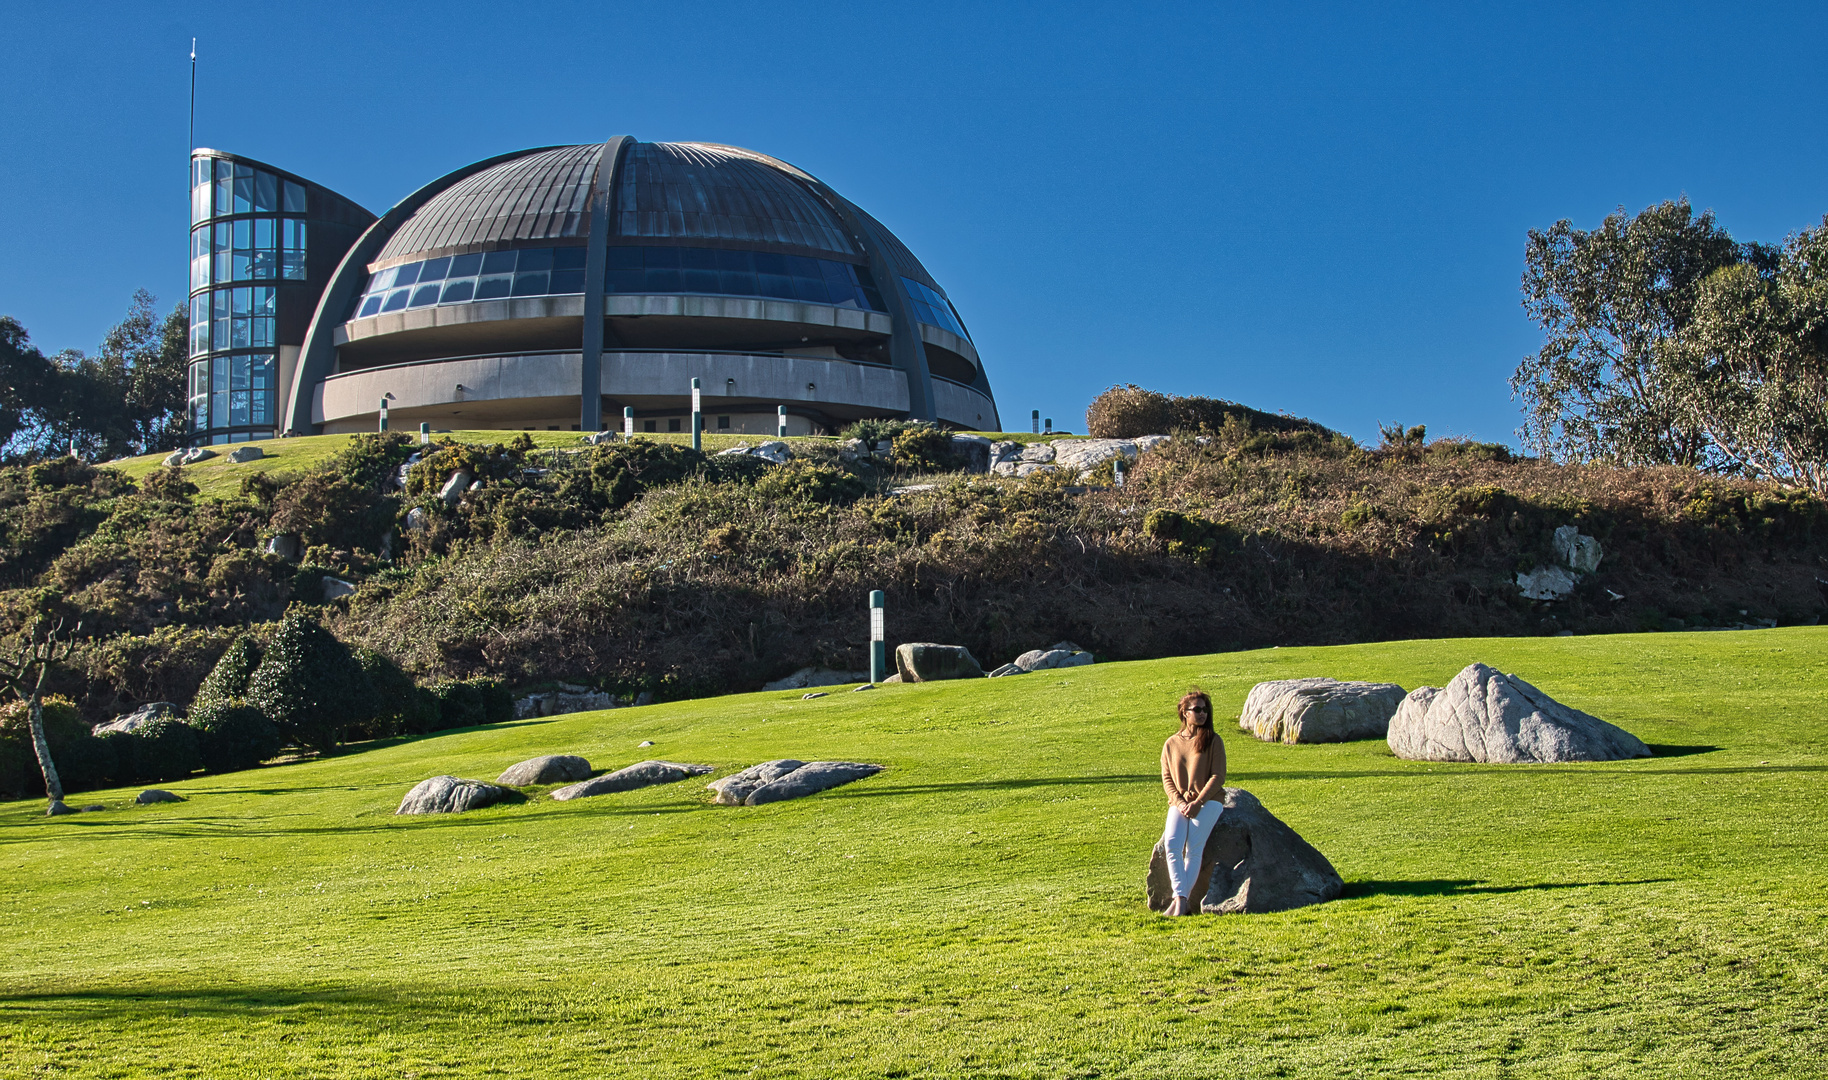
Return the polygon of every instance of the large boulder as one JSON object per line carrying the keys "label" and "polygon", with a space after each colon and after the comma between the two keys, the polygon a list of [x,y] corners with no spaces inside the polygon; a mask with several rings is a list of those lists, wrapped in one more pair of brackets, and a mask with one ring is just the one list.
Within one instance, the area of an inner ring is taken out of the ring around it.
{"label": "large boulder", "polygon": [[779,778],[754,789],[744,798],[744,805],[753,806],[799,798],[871,776],[883,770],[881,765],[854,762],[817,761],[806,764],[785,774]]}
{"label": "large boulder", "polygon": [[951,446],[954,456],[962,461],[965,471],[980,474],[989,472],[992,463],[993,443],[989,438],[980,435],[954,434],[951,438]]}
{"label": "large boulder", "polygon": [[130,713],[118,716],[114,720],[96,726],[92,733],[98,735],[108,732],[136,732],[156,720],[166,718],[177,719],[181,717],[182,711],[178,705],[170,702],[152,702],[142,706]]}
{"label": "large boulder", "polygon": [[705,775],[713,771],[711,766],[650,760],[638,763],[605,775],[555,790],[550,794],[553,799],[562,801],[628,791],[658,785],[674,783],[696,776]]}
{"label": "large boulder", "polygon": [[523,696],[515,700],[514,713],[516,719],[522,719],[610,709],[618,707],[618,703],[609,692],[593,690],[587,687],[562,684],[560,690]]}
{"label": "large boulder", "polygon": [[1348,682],[1322,677],[1260,682],[1249,692],[1238,723],[1243,730],[1264,741],[1290,744],[1332,742],[1385,737],[1391,718],[1406,695],[1402,687],[1390,683]]}
{"label": "large boulder", "polygon": [[266,456],[261,446],[245,445],[234,449],[228,452],[226,460],[234,465],[262,459]]}
{"label": "large boulder", "polygon": [[510,786],[524,786],[581,781],[589,778],[592,770],[588,761],[583,757],[571,755],[545,755],[515,764],[498,776],[498,783]]}
{"label": "large boulder", "polygon": [[1569,568],[1578,573],[1585,574],[1596,572],[1602,557],[1601,545],[1596,538],[1580,533],[1577,526],[1569,525],[1556,529],[1551,542],[1557,555]]}
{"label": "large boulder", "polygon": [[1463,669],[1447,686],[1423,698],[1419,689],[1393,719],[1386,738],[1395,756],[1410,760],[1492,763],[1536,763],[1615,760],[1650,756],[1650,750],[1640,739],[1609,723],[1558,702],[1515,675],[1506,674],[1478,662]]}
{"label": "large boulder", "polygon": [[719,805],[743,805],[750,794],[759,788],[783,777],[804,766],[805,762],[795,759],[779,759],[758,764],[712,782],[706,787],[715,793],[713,801]]}
{"label": "large boulder", "polygon": [[1058,440],[1053,443],[1055,451],[1055,462],[1062,468],[1078,471],[1082,477],[1107,461],[1120,458],[1126,463],[1134,460],[1138,452],[1136,444],[1130,440],[1114,439],[1078,439],[1074,440]]}
{"label": "large boulder", "polygon": [[979,663],[964,646],[929,643],[905,643],[898,646],[896,652],[896,666],[902,682],[918,682],[983,677],[985,673]]}
{"label": "large boulder", "polygon": [[1567,569],[1559,566],[1550,565],[1540,567],[1528,572],[1521,572],[1516,575],[1516,581],[1525,599],[1551,601],[1563,600],[1572,595],[1579,582],[1579,576]]}
{"label": "large boulder", "polygon": [[493,805],[509,794],[507,789],[483,782],[445,775],[431,778],[421,782],[409,791],[396,811],[396,815],[454,813],[467,811]]}
{"label": "large boulder", "polygon": [[1088,665],[1094,662],[1094,655],[1070,641],[1061,641],[1046,649],[1031,650],[1017,657],[1013,662],[1020,669],[1027,672]]}
{"label": "large boulder", "polygon": [[780,691],[805,689],[816,687],[868,682],[868,675],[864,672],[851,672],[815,667],[804,667],[781,679],[766,683],[761,688],[765,691]]}
{"label": "large boulder", "polygon": [[[1277,912],[1337,899],[1344,883],[1327,858],[1262,806],[1261,802],[1243,788],[1224,788],[1224,812],[1207,840],[1200,872],[1191,895],[1200,898],[1200,911],[1215,914]],[[1146,882],[1149,909],[1163,912],[1173,898],[1163,844],[1158,839],[1151,855]]]}
{"label": "large boulder", "polygon": [[183,798],[169,791],[161,789],[145,789],[135,797],[135,802],[139,805],[149,805],[161,803],[172,803],[188,801]]}

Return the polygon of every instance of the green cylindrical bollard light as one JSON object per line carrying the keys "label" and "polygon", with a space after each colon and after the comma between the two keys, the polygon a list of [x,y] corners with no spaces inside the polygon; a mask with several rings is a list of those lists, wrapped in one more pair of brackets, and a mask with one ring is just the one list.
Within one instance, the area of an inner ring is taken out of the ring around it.
{"label": "green cylindrical bollard light", "polygon": [[431,432],[430,426],[429,422],[421,422],[419,429],[419,441],[421,445],[429,445]]}
{"label": "green cylindrical bollard light", "polygon": [[623,413],[623,432],[625,440],[631,440],[634,433],[634,424],[635,420],[633,408],[625,406]]}
{"label": "green cylindrical bollard light", "polygon": [[386,398],[381,398],[379,402],[379,431],[383,433],[387,432],[389,427],[389,419],[388,402]]}
{"label": "green cylindrical bollard light", "polygon": [[870,683],[879,685],[885,677],[887,662],[884,616],[885,593],[880,590],[873,590],[869,595],[870,647]]}
{"label": "green cylindrical bollard light", "polygon": [[1032,410],[1033,433],[1040,434],[1040,415],[1039,410]]}
{"label": "green cylindrical bollard light", "polygon": [[787,408],[783,405],[777,407],[777,437],[783,439],[787,437]]}
{"label": "green cylindrical bollard light", "polygon": [[691,445],[694,450],[702,451],[702,417],[701,382],[699,378],[692,378],[691,383]]}

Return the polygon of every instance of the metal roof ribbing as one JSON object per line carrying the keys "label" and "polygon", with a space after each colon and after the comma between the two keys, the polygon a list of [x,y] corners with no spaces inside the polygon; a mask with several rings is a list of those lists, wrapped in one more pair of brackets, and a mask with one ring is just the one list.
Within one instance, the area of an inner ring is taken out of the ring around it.
{"label": "metal roof ribbing", "polygon": [[411,255],[496,242],[531,241],[588,236],[588,201],[600,147],[594,144],[556,148],[504,163],[465,179],[429,201],[391,237],[373,262],[379,264]]}

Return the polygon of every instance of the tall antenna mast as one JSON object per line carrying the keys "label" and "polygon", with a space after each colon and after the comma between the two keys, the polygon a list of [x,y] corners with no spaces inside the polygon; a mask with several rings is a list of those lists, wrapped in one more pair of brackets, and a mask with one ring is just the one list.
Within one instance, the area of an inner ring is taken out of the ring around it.
{"label": "tall antenna mast", "polygon": [[191,77],[189,115],[189,125],[187,149],[187,190],[190,185],[189,168],[190,152],[195,149],[194,126],[196,79],[196,40],[193,36],[190,54]]}

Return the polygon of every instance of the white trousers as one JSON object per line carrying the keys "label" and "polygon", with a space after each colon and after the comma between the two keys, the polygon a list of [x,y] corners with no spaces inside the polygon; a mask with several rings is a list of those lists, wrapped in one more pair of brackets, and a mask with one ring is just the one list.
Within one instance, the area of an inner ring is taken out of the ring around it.
{"label": "white trousers", "polygon": [[1163,835],[1168,872],[1174,894],[1180,897],[1190,896],[1201,868],[1204,846],[1224,810],[1223,804],[1209,800],[1192,819],[1183,816],[1179,810],[1170,805]]}

